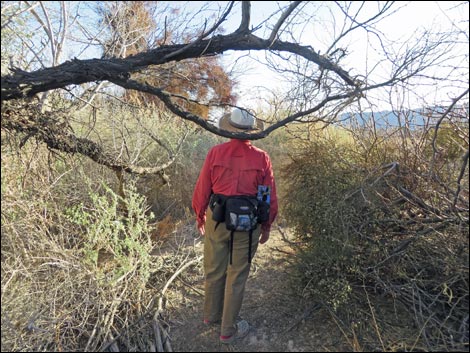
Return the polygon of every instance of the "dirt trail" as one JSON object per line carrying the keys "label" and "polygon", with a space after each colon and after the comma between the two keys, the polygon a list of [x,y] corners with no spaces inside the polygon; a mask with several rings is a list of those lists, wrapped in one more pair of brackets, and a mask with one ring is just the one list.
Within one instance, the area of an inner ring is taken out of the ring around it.
{"label": "dirt trail", "polygon": [[[167,308],[173,350],[180,352],[219,352],[229,351],[252,352],[289,352],[340,351],[351,350],[341,344],[345,341],[326,310],[312,310],[312,303],[306,303],[298,296],[294,295],[289,287],[289,279],[286,270],[288,266],[288,259],[293,257],[292,250],[277,231],[273,231],[267,244],[260,245],[253,261],[253,267],[246,286],[245,298],[240,315],[250,323],[252,327],[248,336],[232,345],[219,344],[219,327],[206,327],[202,322],[203,289],[202,266],[192,269],[190,273],[179,280],[180,284],[173,290],[172,295],[168,297]],[[202,244],[200,241],[195,247],[197,252],[202,254]]]}

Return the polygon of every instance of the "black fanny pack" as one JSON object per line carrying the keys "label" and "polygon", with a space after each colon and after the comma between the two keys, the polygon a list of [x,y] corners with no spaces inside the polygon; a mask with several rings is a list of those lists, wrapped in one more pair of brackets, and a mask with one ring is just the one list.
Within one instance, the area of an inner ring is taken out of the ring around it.
{"label": "black fanny pack", "polygon": [[245,231],[256,229],[258,223],[259,224],[268,221],[269,217],[269,204],[264,201],[259,201],[255,196],[228,196],[217,194],[212,194],[209,205],[212,212],[212,219],[218,223],[225,222],[228,230]]}
{"label": "black fanny pack", "polygon": [[258,201],[256,198],[244,197],[231,197],[226,200],[225,205],[225,221],[227,229],[233,231],[250,231],[256,229],[258,222]]}
{"label": "black fanny pack", "polygon": [[249,232],[249,245],[248,262],[251,262],[251,252],[252,232],[256,229],[258,224],[266,222],[269,218],[269,204],[263,201],[259,201],[255,196],[228,196],[217,194],[212,194],[209,205],[212,212],[212,218],[216,223],[215,229],[220,223],[225,222],[227,230],[231,230],[230,247],[230,263],[232,263],[233,235],[235,231]]}

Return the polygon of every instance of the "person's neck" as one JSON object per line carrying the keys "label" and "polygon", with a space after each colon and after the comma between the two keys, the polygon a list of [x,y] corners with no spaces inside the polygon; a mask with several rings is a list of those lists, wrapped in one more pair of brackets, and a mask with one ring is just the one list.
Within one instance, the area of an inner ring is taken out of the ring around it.
{"label": "person's neck", "polygon": [[232,138],[231,141],[239,142],[241,143],[250,144],[251,142],[250,140],[236,139]]}

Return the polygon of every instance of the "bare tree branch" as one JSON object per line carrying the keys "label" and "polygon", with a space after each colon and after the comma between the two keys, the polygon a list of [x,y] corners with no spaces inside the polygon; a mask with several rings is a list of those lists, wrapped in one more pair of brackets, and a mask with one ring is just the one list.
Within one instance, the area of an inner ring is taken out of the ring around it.
{"label": "bare tree branch", "polygon": [[465,173],[465,171],[467,168],[469,157],[470,151],[468,150],[462,158],[462,163],[459,175],[457,179],[457,188],[452,206],[453,209],[455,209],[459,198],[459,195],[461,191],[462,185],[461,183]]}
{"label": "bare tree branch", "polygon": [[2,13],[11,6],[18,4],[18,10],[13,13],[13,14],[9,15],[7,19],[1,25],[1,29],[3,29],[7,27],[15,18],[21,15],[21,14],[32,10],[39,5],[39,2],[33,3],[34,4],[30,4],[26,1],[25,3],[29,6],[23,9],[21,7],[22,2],[21,1],[19,2],[8,2],[12,4],[4,6],[3,5],[2,3]]}
{"label": "bare tree branch", "polygon": [[249,28],[251,12],[251,6],[250,1],[242,1],[242,15],[241,22],[239,28],[234,32],[237,33],[249,33]]}
{"label": "bare tree branch", "polygon": [[435,159],[435,157],[438,152],[436,142],[437,144],[437,137],[439,129],[440,126],[442,122],[454,108],[457,103],[464,97],[469,93],[469,89],[467,88],[462,94],[452,100],[452,103],[441,116],[435,126],[434,130],[434,134],[432,142],[433,154],[433,158],[431,164],[431,172],[432,170],[434,165]]}
{"label": "bare tree branch", "polygon": [[[258,37],[252,34],[248,35],[241,35],[236,33],[223,36],[219,35],[207,40],[196,41],[195,45],[166,45],[153,50],[141,53],[122,59],[118,58],[108,59],[71,60],[57,66],[30,72],[25,72],[18,69],[14,70],[14,74],[1,77],[1,100],[3,101],[33,96],[38,93],[75,84],[107,80],[111,82],[114,77],[129,77],[133,73],[151,65],[160,65],[169,61],[168,56],[173,61],[179,61],[187,59],[200,57],[203,52],[205,56],[219,54],[229,50],[241,51],[254,50],[270,50],[282,52],[287,52],[298,55],[316,64],[322,69],[333,71],[344,80],[347,85],[356,87],[356,82],[346,71],[326,58],[321,56],[312,47],[276,40],[272,42]],[[176,56],[171,55],[183,48],[187,48]]]}
{"label": "bare tree branch", "polygon": [[169,54],[165,57],[165,60],[168,60],[180,54],[186,50],[192,47],[201,41],[201,40],[209,35],[219,28],[222,23],[226,20],[233,7],[234,2],[232,1],[224,13],[217,22],[214,26],[207,31],[203,30],[200,36],[194,41],[190,43],[186,46]]}
{"label": "bare tree branch", "polygon": [[283,13],[278,21],[274,27],[268,40],[269,41],[273,43],[280,29],[280,28],[290,14],[300,5],[301,1],[293,1],[295,2],[291,3],[287,10]]}
{"label": "bare tree branch", "polygon": [[167,162],[155,167],[143,167],[117,161],[116,158],[105,151],[102,146],[88,139],[76,137],[73,133],[68,132],[69,128],[66,124],[59,122],[59,115],[54,119],[51,118],[51,113],[42,113],[31,107],[24,107],[20,110],[3,106],[2,114],[2,129],[13,131],[21,132],[29,137],[33,136],[45,143],[49,148],[63,152],[72,154],[77,153],[88,157],[99,164],[103,165],[113,170],[142,175],[151,174],[161,174],[163,179],[162,172],[172,164],[176,160],[177,153],[174,153]]}
{"label": "bare tree branch", "polygon": [[182,118],[193,122],[207,130],[221,136],[232,138],[250,139],[254,140],[263,138],[273,131],[304,116],[311,114],[319,110],[329,102],[354,97],[357,93],[354,91],[343,95],[331,96],[326,98],[312,108],[307,110],[298,112],[287,117],[279,121],[260,132],[247,133],[237,132],[231,132],[220,129],[206,120],[189,112],[183,110],[172,101],[172,95],[158,88],[152,87],[146,84],[142,84],[136,81],[128,79],[124,80],[115,79],[110,81],[126,89],[132,89],[152,94],[160,98],[162,102],[166,105],[168,109],[178,116]]}

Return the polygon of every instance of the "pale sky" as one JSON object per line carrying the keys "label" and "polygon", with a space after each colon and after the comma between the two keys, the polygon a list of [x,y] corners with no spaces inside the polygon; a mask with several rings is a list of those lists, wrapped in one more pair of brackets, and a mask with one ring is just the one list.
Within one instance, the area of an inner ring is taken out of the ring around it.
{"label": "pale sky", "polygon": [[[397,2],[396,6],[401,8],[398,12],[380,21],[377,28],[390,40],[394,42],[396,51],[403,51],[406,45],[413,42],[413,38],[425,28],[444,31],[449,29],[452,22],[457,25],[468,33],[468,11],[463,11],[464,7],[452,10],[458,2],[414,1],[416,2]],[[239,94],[241,98],[239,104],[249,106],[258,103],[251,98],[261,91],[259,85],[273,89],[277,87],[281,89],[283,85],[281,78],[253,60],[245,58],[246,53],[233,53],[224,56],[224,62],[228,64],[234,63],[236,58],[243,57],[239,60],[238,71],[244,72],[240,79]],[[358,34],[339,43],[350,50],[349,56],[342,66],[353,75],[366,72],[373,66],[375,53],[367,44],[366,33],[362,30],[355,30]],[[315,19],[319,18],[311,28],[303,28],[303,34],[298,36],[304,45],[311,45],[316,50],[326,50],[325,44],[331,44],[330,37],[324,28],[331,28],[331,17],[322,2],[315,2],[318,7]],[[277,2],[269,2],[253,1],[252,6],[252,26],[257,24],[278,8]],[[428,91],[424,94],[429,95],[429,99],[441,100],[438,96],[442,95],[442,101],[453,95],[440,89],[427,87]],[[234,15],[226,26],[228,32],[237,28],[241,16]],[[263,59],[263,53],[253,52],[249,55]],[[462,53],[468,53],[468,44],[462,46]],[[369,36],[372,40],[375,47],[378,48],[378,43],[373,36]],[[376,6],[374,2],[365,2],[370,6]],[[262,37],[262,31],[254,33]],[[240,13],[240,3],[236,10]],[[341,21],[343,17],[339,16],[337,21]],[[458,65],[463,66],[461,61]],[[275,15],[274,20],[279,17]],[[366,57],[370,57],[367,62]],[[381,76],[385,77],[386,73]],[[289,2],[281,2],[285,4]],[[468,2],[466,8],[468,10]]]}
{"label": "pale sky", "polygon": [[[463,2],[442,1],[440,2],[422,1],[409,2],[397,1],[394,6],[403,8],[397,13],[379,22],[378,29],[390,40],[394,40],[395,51],[403,52],[405,46],[412,42],[421,27],[430,27],[434,30],[448,30],[452,21],[467,34],[466,43],[463,39],[461,53],[448,53],[455,56],[456,66],[463,67],[468,64],[468,2],[464,2],[465,6],[461,6],[457,9],[448,10]],[[263,90],[259,87],[265,87],[271,90],[280,90],[286,87],[285,76],[269,71],[267,67],[260,64],[256,60],[265,61],[265,51],[237,52],[232,51],[223,54],[223,63],[236,72],[235,78],[240,81],[236,92],[240,98],[239,104],[255,110],[260,101],[256,98]],[[343,16],[333,2],[311,1],[306,3],[309,8],[302,15],[311,17],[311,25],[305,26],[300,24],[296,26],[296,39],[303,45],[310,45],[318,52],[324,53],[335,35],[332,31],[333,24],[336,20],[336,32],[343,21]],[[367,38],[365,30],[356,30],[357,34],[340,41],[338,46],[349,49],[348,55],[340,65],[353,76],[370,72],[376,61],[374,49],[367,45],[368,38],[372,40],[374,47],[379,49],[379,44],[372,35]],[[208,3],[203,1],[168,2],[176,6],[185,6],[187,11],[199,11],[204,4],[208,7],[193,18],[199,29],[205,20],[214,14],[215,9],[222,11],[229,2],[225,1],[212,1]],[[261,1],[251,1],[251,26],[257,26],[282,6],[284,7],[291,2]],[[223,25],[226,34],[234,31],[240,24],[241,2],[237,2],[229,18]],[[443,100],[455,97],[450,85],[445,89],[427,86],[429,99]],[[88,6],[93,6],[94,2],[76,2],[80,7],[80,20],[84,21],[91,16]],[[63,56],[64,60],[77,55],[78,46],[74,46]],[[375,81],[387,77],[387,72],[374,69]],[[375,1],[368,1],[363,3],[367,11],[377,6]],[[264,28],[254,33],[266,39],[269,34]],[[277,13],[269,20],[271,25],[276,22],[281,14]],[[86,53],[96,58],[96,49]],[[334,17],[329,10],[332,6],[335,12]],[[360,6],[361,2],[353,2],[353,6]],[[291,40],[283,36],[282,40]],[[208,20],[208,27],[212,23]]]}

